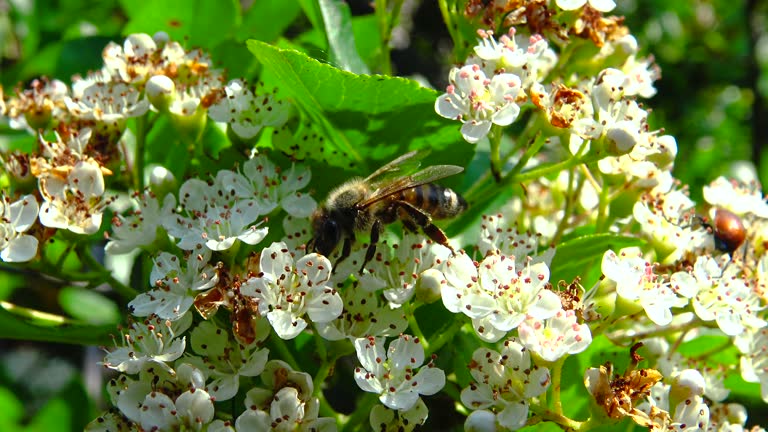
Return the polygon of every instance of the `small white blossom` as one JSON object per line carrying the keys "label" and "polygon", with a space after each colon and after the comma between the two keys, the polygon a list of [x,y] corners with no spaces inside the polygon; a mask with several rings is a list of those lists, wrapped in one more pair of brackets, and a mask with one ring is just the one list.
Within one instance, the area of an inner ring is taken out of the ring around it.
{"label": "small white blossom", "polygon": [[633,211],[634,218],[641,226],[641,232],[649,239],[663,265],[679,261],[685,256],[695,252],[699,252],[708,247],[712,248],[714,244],[711,233],[702,227],[692,225],[690,221],[690,212],[696,205],[682,190],[672,190],[665,193],[659,193],[654,196],[648,196],[634,204]]}
{"label": "small white blossom", "polygon": [[145,99],[140,97],[139,91],[127,84],[116,82],[107,83],[101,82],[94,82],[83,89],[82,95],[73,98],[67,97],[65,102],[70,112],[75,116],[84,120],[93,120],[116,126],[117,129],[122,130],[127,119],[144,115],[149,108],[149,102]]}
{"label": "small white blossom", "polygon": [[62,177],[52,175],[40,179],[40,190],[45,200],[40,208],[39,217],[41,224],[51,228],[67,229],[77,234],[92,234],[100,229],[104,209],[112,200],[103,197],[105,186],[101,168],[95,160],[89,160],[77,162],[68,174]]}
{"label": "small white blossom", "polygon": [[316,323],[316,327],[319,334],[327,340],[341,340],[345,338],[358,338],[368,336],[395,336],[405,331],[408,325],[407,319],[402,308],[395,309],[388,307],[386,302],[379,294],[363,289],[357,283],[342,291],[344,309],[340,316],[336,319],[328,322]]}
{"label": "small white blossom", "polygon": [[378,255],[368,264],[368,268],[359,278],[361,287],[369,291],[384,290],[383,295],[389,302],[391,308],[398,308],[413,298],[416,285],[422,273],[428,269],[435,267],[438,263],[446,260],[451,254],[450,250],[444,246],[430,242],[417,235],[410,234],[404,236],[400,244],[394,244],[391,249],[384,243],[377,248]]}
{"label": "small white blossom", "polygon": [[287,121],[291,113],[291,108],[290,104],[275,100],[274,95],[269,93],[259,93],[255,87],[248,87],[247,83],[240,79],[236,79],[229,82],[223,89],[225,95],[208,109],[208,115],[215,121],[229,123],[236,134],[242,138],[249,139],[255,136],[264,126],[280,127]]}
{"label": "small white blossom", "polygon": [[[239,390],[241,377],[254,377],[260,375],[264,370],[268,358],[269,350],[265,348],[260,350],[255,343],[248,346],[233,343],[226,333],[208,321],[203,321],[191,332],[191,342],[193,350],[202,357],[191,356],[184,359],[205,373],[209,381],[205,389],[218,401],[229,400],[235,396]],[[265,339],[268,333],[263,332],[256,338],[259,342]]]}
{"label": "small white blossom", "polygon": [[154,193],[146,189],[142,195],[134,194],[138,209],[125,216],[117,214],[112,218],[112,231],[105,249],[108,254],[116,255],[128,253],[140,247],[150,245],[157,238],[157,231],[161,226],[163,216],[169,213],[176,202],[171,194],[166,195],[162,207]]}
{"label": "small white blossom", "polygon": [[718,177],[716,180],[703,188],[703,195],[705,200],[714,207],[719,207],[724,208],[740,216],[750,214],[758,217],[764,219],[768,218],[768,203],[763,195],[760,185],[755,182],[747,184],[742,184],[735,180],[729,180],[724,177]]}
{"label": "small white blossom", "polygon": [[257,301],[260,314],[266,316],[276,333],[283,339],[291,339],[299,335],[308,325],[304,317],[307,314],[313,322],[324,323],[334,320],[341,314],[343,307],[341,298],[336,290],[327,285],[331,272],[331,263],[324,256],[313,253],[305,256],[294,262],[293,257],[285,244],[276,242],[262,251],[260,261],[261,271],[257,277],[250,278],[242,285],[240,290],[243,295],[254,297]]}
{"label": "small white blossom", "polygon": [[132,313],[137,316],[157,315],[161,319],[176,320],[183,316],[192,305],[197,294],[214,286],[219,280],[218,275],[213,267],[207,264],[212,252],[206,248],[199,253],[189,253],[185,266],[181,266],[181,261],[178,257],[167,252],[162,252],[154,261],[154,265],[150,275],[151,291],[139,295],[128,304]]}
{"label": "small white blossom", "polygon": [[0,234],[0,259],[6,262],[23,262],[31,260],[37,254],[38,244],[38,239],[31,235],[25,234],[34,224],[38,217],[39,209],[36,198],[32,195],[26,195],[13,202],[4,193],[0,193]]}
{"label": "small white blossom", "polygon": [[369,420],[372,430],[384,432],[410,432],[423,425],[428,417],[428,408],[420,398],[410,410],[396,410],[388,408],[383,405],[377,405],[372,408],[370,413]]}
{"label": "small white blossom", "polygon": [[424,367],[420,367],[424,361],[424,350],[418,339],[407,335],[402,335],[397,339],[391,342],[387,351],[384,350],[384,338],[360,338],[355,341],[355,347],[361,366],[355,369],[355,380],[364,391],[378,394],[381,402],[389,408],[404,411],[412,409],[420,399],[420,395],[433,395],[445,386],[445,375],[443,371],[433,366],[431,362]]}
{"label": "small white blossom", "polygon": [[514,257],[495,254],[489,255],[476,267],[466,255],[460,254],[447,260],[444,272],[446,282],[442,290],[443,302],[447,309],[456,314],[459,310],[471,318],[476,332],[481,339],[491,342],[499,341],[508,332],[516,328],[529,315],[538,319],[546,319],[555,315],[560,308],[561,303],[557,294],[545,288],[549,278],[549,269],[545,263],[530,264],[526,259],[518,270]]}
{"label": "small white blossom", "polygon": [[726,274],[721,278],[715,279],[711,285],[702,287],[691,301],[694,310],[697,316],[704,321],[715,321],[720,329],[727,335],[736,336],[748,329],[757,329],[766,326],[766,321],[758,317],[758,313],[764,309],[761,299],[750,287],[744,279],[736,277],[726,269]]}
{"label": "small white blossom", "polygon": [[528,232],[520,232],[515,228],[509,227],[510,223],[501,212],[493,216],[483,214],[482,219],[480,237],[477,242],[477,247],[483,256],[496,253],[513,256],[519,259],[530,256],[532,264],[542,262],[549,266],[555,255],[555,247],[549,247],[539,254],[539,245],[541,241],[541,234],[535,234]]}
{"label": "small white blossom", "polygon": [[487,76],[505,73],[513,74],[521,78],[523,89],[527,90],[542,81],[557,63],[557,55],[549,46],[547,40],[540,35],[532,35],[528,39],[518,43],[516,36],[516,30],[513,26],[507,34],[501,36],[497,42],[492,31],[478,30],[478,44],[474,48],[474,54],[467,59],[467,64],[476,64],[482,67]]}
{"label": "small white blossom", "polygon": [[561,310],[553,317],[543,321],[530,317],[520,324],[518,331],[522,344],[547,362],[553,362],[568,354],[576,354],[582,352],[588,347],[592,340],[591,332],[588,326],[579,324],[575,312],[571,310],[565,311]]}
{"label": "small white blossom", "polygon": [[549,370],[532,365],[529,351],[514,339],[506,340],[500,353],[486,348],[479,348],[473,352],[470,372],[475,382],[461,391],[461,400],[464,405],[473,410],[491,410],[495,413],[497,423],[503,427],[513,430],[521,429],[527,422],[530,398],[539,396],[546,391],[551,382]]}
{"label": "small white blossom", "polygon": [[462,135],[467,142],[476,143],[488,134],[492,124],[507,126],[516,120],[520,112],[520,108],[517,103],[518,99],[524,97],[520,76],[508,73],[498,74],[489,79],[479,65],[468,65],[461,68],[453,68],[450,73],[449,80],[450,84],[447,88],[446,93],[438,97],[435,104],[435,110],[442,117],[461,121],[463,125],[461,129]]}
{"label": "small white blossom", "polygon": [[106,71],[117,80],[127,83],[142,83],[150,76],[153,69],[152,58],[157,49],[156,43],[149,34],[139,33],[127,35],[122,47],[114,42],[109,42],[102,52],[102,57],[104,61],[104,70]]}
{"label": "small white blossom", "polygon": [[[266,431],[289,432],[293,431],[308,432],[329,432],[337,430],[334,418],[319,417],[319,403],[317,398],[301,399],[297,390],[292,387],[282,387],[274,394],[270,391],[258,388],[251,389],[246,396],[245,404],[247,408],[235,421],[235,428],[236,432],[257,431]],[[216,430],[227,430],[225,429],[212,429]]]}
{"label": "small white blossom", "polygon": [[180,319],[173,322],[162,320],[156,317],[150,317],[141,322],[131,323],[124,337],[125,346],[116,349],[106,355],[103,364],[108,368],[131,374],[138,373],[148,362],[159,366],[163,369],[170,370],[167,364],[176,360],[183,354],[186,346],[186,337],[176,338],[176,336],[186,331],[192,323],[192,314],[187,314]]}
{"label": "small white blossom", "polygon": [[669,308],[676,307],[682,307],[688,304],[688,299],[678,296],[671,286],[654,273],[653,266],[642,258],[639,248],[623,248],[618,256],[614,251],[610,250],[604,254],[601,269],[607,280],[615,282],[617,294],[624,299],[635,302],[642,306],[649,318],[656,324],[661,326],[670,324],[673,316]]}
{"label": "small white blossom", "polygon": [[251,200],[241,199],[228,192],[230,186],[226,181],[225,171],[221,171],[212,185],[195,178],[189,179],[181,186],[179,193],[181,208],[163,219],[163,225],[171,235],[180,240],[178,246],[185,250],[192,250],[201,243],[213,251],[228,250],[238,240],[251,245],[257,244],[266,237],[268,231],[267,227],[259,228],[259,224],[253,224],[259,216],[270,211],[259,206]]}

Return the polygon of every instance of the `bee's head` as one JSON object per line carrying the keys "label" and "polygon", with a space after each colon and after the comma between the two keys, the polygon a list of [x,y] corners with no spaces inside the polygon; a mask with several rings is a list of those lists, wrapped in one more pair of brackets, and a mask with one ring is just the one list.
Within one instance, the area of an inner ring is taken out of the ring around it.
{"label": "bee's head", "polygon": [[318,207],[312,215],[312,224],[314,235],[311,244],[312,250],[325,256],[329,256],[340,242],[342,235],[342,231],[337,221],[332,217],[330,212],[324,207]]}

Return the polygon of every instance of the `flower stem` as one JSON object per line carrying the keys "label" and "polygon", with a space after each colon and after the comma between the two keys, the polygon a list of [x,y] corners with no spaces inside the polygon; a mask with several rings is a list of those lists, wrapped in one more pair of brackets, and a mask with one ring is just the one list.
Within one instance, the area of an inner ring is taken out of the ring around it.
{"label": "flower stem", "polygon": [[273,333],[270,339],[270,344],[278,353],[280,359],[286,362],[295,370],[302,370],[295,358],[283,339]]}
{"label": "flower stem", "polygon": [[430,345],[420,328],[415,316],[415,309],[414,305],[410,302],[405,304],[406,310],[406,314],[411,331],[419,340],[426,353],[429,349]]}
{"label": "flower stem", "polygon": [[428,350],[425,346],[425,355],[429,356],[433,353],[439,350],[447,343],[453,339],[455,335],[462,326],[463,324],[463,320],[458,318],[451,320],[449,324],[436,332],[438,334],[437,338],[432,341]]}
{"label": "flower stem", "polygon": [[342,427],[342,431],[350,431],[358,429],[363,423],[367,421],[371,410],[378,400],[377,395],[373,393],[366,393],[356,406],[353,414],[348,418],[346,423]]}
{"label": "flower stem", "polygon": [[129,300],[134,299],[139,293],[131,287],[126,285],[114,278],[109,270],[105,268],[103,264],[96,259],[92,254],[89,248],[86,244],[82,243],[77,246],[78,255],[83,261],[83,263],[95,270],[103,281],[107,282],[122,298]]}
{"label": "flower stem", "polygon": [[137,131],[136,136],[136,147],[134,156],[133,179],[136,191],[141,191],[144,189],[145,149],[147,128],[148,124],[147,114],[136,119],[136,127]]}
{"label": "flower stem", "polygon": [[501,140],[503,135],[501,126],[493,125],[489,134],[490,144],[490,154],[491,172],[496,182],[499,183],[502,181],[501,171],[502,167],[502,163],[500,154]]}
{"label": "flower stem", "polygon": [[448,0],[438,0],[438,2],[442,17],[450,36],[454,43],[454,60],[459,61],[459,50],[462,49],[462,38],[460,33],[458,30],[458,26],[453,19],[453,11],[449,7]]}

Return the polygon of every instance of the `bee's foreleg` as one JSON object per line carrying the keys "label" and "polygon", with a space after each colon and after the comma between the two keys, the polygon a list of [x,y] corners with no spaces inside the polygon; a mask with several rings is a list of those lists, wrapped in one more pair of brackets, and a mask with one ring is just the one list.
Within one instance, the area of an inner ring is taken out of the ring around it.
{"label": "bee's foreleg", "polygon": [[407,217],[402,219],[405,221],[411,221],[409,223],[418,225],[422,230],[431,240],[448,248],[455,254],[455,251],[449,243],[446,234],[437,226],[432,223],[431,218],[428,213],[425,212],[405,201],[398,201],[399,211],[403,211]]}
{"label": "bee's foreleg", "polygon": [[341,255],[339,257],[336,261],[332,271],[333,274],[335,272],[336,268],[342,261],[350,256],[351,252],[351,246],[355,238],[345,237],[343,243]]}
{"label": "bee's foreleg", "polygon": [[381,221],[379,219],[375,219],[371,229],[370,240],[370,244],[366,252],[365,258],[361,266],[359,273],[362,274],[366,264],[372,260],[375,254],[376,249],[382,227]]}

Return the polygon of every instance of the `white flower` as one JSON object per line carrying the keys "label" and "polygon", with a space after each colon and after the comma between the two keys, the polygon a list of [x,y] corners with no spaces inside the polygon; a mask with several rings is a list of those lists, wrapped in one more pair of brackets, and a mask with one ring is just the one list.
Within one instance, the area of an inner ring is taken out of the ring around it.
{"label": "white flower", "polygon": [[716,321],[717,325],[726,335],[737,336],[749,328],[754,329],[763,328],[767,322],[758,317],[758,313],[765,308],[762,304],[761,300],[757,293],[747,284],[745,280],[726,273],[723,277],[718,279],[708,287],[702,288],[691,301],[697,316],[704,321]]}
{"label": "white flower", "polygon": [[736,341],[736,345],[743,354],[740,359],[740,365],[741,375],[744,380],[748,382],[759,382],[761,389],[761,396],[764,402],[768,403],[768,329],[763,328],[756,331],[749,331],[739,337]]}
{"label": "white flower", "polygon": [[691,253],[703,250],[708,245],[713,245],[712,234],[700,226],[693,226],[690,221],[690,211],[695,208],[695,204],[683,191],[675,189],[668,192],[658,194],[635,203],[633,209],[633,215],[636,221],[641,224],[641,232],[649,239],[663,265],[679,261],[685,256]]}
{"label": "white flower", "polygon": [[149,392],[142,403],[141,417],[139,422],[145,430],[170,430],[177,429],[199,431],[213,420],[215,412],[212,397],[205,390],[193,388],[179,395],[175,401],[163,393],[155,391]]}
{"label": "white flower", "polygon": [[38,239],[31,235],[25,234],[34,224],[38,216],[39,208],[36,198],[32,195],[26,195],[12,203],[5,193],[0,193],[0,234],[0,259],[6,262],[23,262],[31,260],[37,253]]}
{"label": "white flower", "polygon": [[673,289],[653,272],[653,266],[642,258],[639,248],[623,248],[618,256],[614,251],[610,250],[604,254],[601,267],[603,273],[607,279],[616,283],[616,291],[619,296],[627,300],[635,302],[642,306],[649,318],[656,324],[661,326],[670,324],[673,316],[669,308],[676,307],[682,307],[688,304],[688,299],[678,296]]}
{"label": "white flower", "polygon": [[381,402],[389,408],[404,411],[409,410],[415,406],[420,399],[419,395],[433,395],[445,386],[445,375],[443,371],[433,366],[431,362],[425,367],[418,369],[424,361],[424,350],[417,338],[403,334],[397,339],[391,342],[385,354],[383,338],[372,337],[356,339],[355,346],[357,356],[362,366],[355,369],[355,379],[362,390],[378,394]]}
{"label": "white flower", "polygon": [[589,3],[589,6],[601,12],[609,12],[616,7],[616,3],[612,0],[556,0],[557,6],[564,10],[573,10],[578,9]]}
{"label": "white flower", "polygon": [[93,82],[82,90],[82,95],[73,98],[65,97],[65,102],[70,112],[75,116],[84,120],[94,120],[116,126],[118,130],[122,130],[127,119],[144,115],[149,108],[149,103],[145,98],[141,98],[138,90],[124,83],[114,82],[107,83],[101,82]]}
{"label": "white flower", "polygon": [[105,186],[101,168],[95,160],[90,159],[83,161],[77,162],[68,174],[62,177],[51,175],[40,179],[39,188],[45,200],[40,208],[39,219],[42,224],[51,228],[67,229],[77,234],[93,234],[100,229],[104,209],[112,201],[103,197]]}
{"label": "white flower", "polygon": [[16,91],[15,97],[10,97],[5,106],[2,89],[0,92],[0,116],[9,117],[9,126],[13,129],[24,129],[33,134],[37,134],[39,129],[46,129],[58,122],[65,122],[69,121],[64,100],[68,93],[67,85],[59,80],[50,80],[45,78],[31,80],[28,88],[21,91]]}
{"label": "white flower", "polygon": [[521,78],[523,89],[527,90],[544,79],[557,63],[557,55],[549,46],[547,40],[540,35],[532,35],[529,39],[518,44],[515,36],[516,30],[512,26],[507,34],[501,36],[497,42],[492,31],[478,30],[478,44],[474,48],[475,55],[469,57],[466,61],[467,65],[474,64],[480,65],[487,76],[503,73],[513,74]]}
{"label": "white flower", "polygon": [[626,96],[639,96],[645,98],[651,98],[657,93],[652,83],[660,77],[660,71],[658,67],[653,64],[653,59],[644,59],[638,60],[635,55],[630,55],[621,68],[627,77],[627,82],[623,89]]}
{"label": "white flower", "polygon": [[163,216],[169,213],[175,204],[174,196],[170,194],[166,195],[161,208],[155,194],[147,189],[140,197],[137,193],[134,197],[139,208],[124,216],[117,214],[112,218],[112,230],[105,250],[108,254],[115,255],[128,253],[140,247],[150,245],[157,238],[157,229],[161,227]]}
{"label": "white flower", "polygon": [[410,234],[404,236],[400,244],[393,245],[391,250],[386,244],[381,244],[377,249],[378,254],[375,259],[370,262],[367,269],[359,278],[361,287],[369,291],[384,289],[383,295],[389,302],[391,308],[398,308],[407,302],[414,296],[416,284],[423,272],[436,266],[439,262],[444,261],[451,255],[450,250],[444,246],[430,242],[417,235]]}
{"label": "white flower", "polygon": [[473,352],[470,373],[476,382],[461,391],[461,400],[464,405],[473,410],[494,410],[499,426],[513,430],[520,429],[528,419],[529,399],[540,395],[546,391],[550,384],[549,370],[532,365],[529,351],[514,339],[505,340],[501,353],[485,348],[479,348]]}
{"label": "white flower", "polygon": [[341,340],[345,338],[358,338],[368,336],[395,336],[403,332],[408,326],[407,318],[401,308],[395,309],[389,307],[379,294],[363,289],[357,282],[342,292],[344,309],[342,313],[337,319],[322,323],[316,323],[316,327],[319,334],[327,340]]}
{"label": "white flower", "polygon": [[[260,375],[264,370],[268,359],[269,349],[259,349],[256,343],[246,346],[234,343],[228,338],[228,334],[208,321],[203,321],[192,331],[191,338],[192,349],[202,357],[189,356],[184,359],[206,374],[209,381],[205,389],[218,401],[229,400],[237,394],[240,384],[240,377],[254,377]],[[269,333],[262,332],[257,341],[263,341]]]}
{"label": "white flower", "polygon": [[177,340],[176,336],[186,331],[192,323],[192,314],[186,314],[183,318],[173,322],[162,320],[156,317],[150,317],[141,323],[137,322],[131,323],[124,337],[125,346],[116,349],[106,355],[103,364],[108,368],[131,374],[137,373],[148,363],[159,366],[163,369],[170,370],[170,366],[166,364],[175,361],[184,353],[186,342],[184,337]]}
{"label": "white flower", "polygon": [[230,171],[220,171],[212,186],[202,180],[193,178],[186,181],[179,190],[181,209],[165,217],[163,224],[170,234],[180,240],[178,246],[185,250],[193,250],[200,242],[212,250],[219,251],[229,249],[238,240],[251,245],[257,244],[267,236],[268,228],[259,228],[259,224],[252,224],[259,216],[271,210],[261,207],[251,200],[242,199],[229,193],[231,186],[227,181]]}
{"label": "white flower", "polygon": [[102,56],[104,61],[104,70],[108,71],[116,80],[128,83],[140,83],[145,81],[149,76],[154,66],[152,63],[152,57],[157,50],[157,46],[154,40],[148,34],[140,33],[135,33],[127,36],[122,47],[114,42],[109,42],[102,52]]}
{"label": "white flower", "polygon": [[341,314],[343,307],[341,298],[334,288],[327,285],[331,272],[331,263],[323,256],[314,253],[305,256],[294,262],[293,257],[285,244],[281,242],[273,244],[262,251],[260,261],[261,273],[256,277],[250,278],[242,285],[240,290],[243,295],[254,297],[258,302],[259,313],[267,318],[277,334],[284,339],[292,339],[302,332],[308,324],[304,318],[306,314],[314,322],[324,323],[334,320]]}
{"label": "white flower", "polygon": [[480,237],[477,242],[478,249],[483,256],[496,253],[513,256],[519,260],[530,256],[532,264],[542,262],[549,266],[555,255],[555,248],[551,246],[547,248],[539,255],[539,247],[542,235],[529,232],[521,232],[509,225],[515,224],[509,222],[501,212],[494,216],[483,215],[482,219]]}
{"label": "white flower", "polygon": [[[309,432],[330,432],[336,430],[336,424],[334,419],[325,417],[318,417],[319,411],[319,403],[316,397],[302,400],[297,390],[292,387],[282,387],[276,393],[258,388],[251,389],[246,395],[245,404],[247,408],[235,421],[235,430],[239,432],[254,431],[271,431],[288,432],[292,431]],[[222,430],[227,429],[209,429],[209,431]]]}
{"label": "white flower", "polygon": [[445,94],[438,97],[435,104],[435,111],[443,117],[458,120],[463,123],[461,130],[464,139],[470,143],[475,143],[487,135],[492,125],[507,126],[516,120],[520,111],[517,100],[525,96],[521,86],[521,79],[516,75],[508,73],[496,74],[490,80],[478,65],[468,65],[461,68],[453,68],[450,73],[449,78],[450,83]]}
{"label": "white flower", "polygon": [[291,113],[291,105],[280,101],[276,101],[273,94],[265,92],[260,95],[255,87],[249,88],[243,80],[237,79],[229,82],[224,88],[225,96],[219,99],[216,103],[209,107],[208,114],[214,121],[229,123],[236,134],[242,138],[249,139],[253,137],[265,126],[278,127],[285,123]]}
{"label": "white flower", "polygon": [[207,264],[212,252],[204,248],[201,253],[189,253],[186,264],[183,269],[179,257],[163,251],[154,261],[154,265],[150,277],[150,282],[153,289],[148,292],[140,294],[127,305],[135,316],[147,316],[153,314],[162,319],[176,320],[183,316],[192,305],[197,294],[214,286],[219,280],[218,275],[214,268]]}
{"label": "white flower", "polygon": [[416,428],[424,425],[428,416],[428,408],[420,398],[415,405],[410,410],[394,410],[378,404],[371,409],[369,420],[372,430],[384,432],[411,432]]}
{"label": "white flower", "polygon": [[703,188],[703,195],[705,200],[714,207],[719,207],[724,208],[740,216],[751,214],[763,219],[768,218],[768,205],[758,183],[754,182],[747,184],[740,183],[735,180],[729,180],[722,176]]}
{"label": "white flower", "polygon": [[582,352],[588,347],[592,340],[591,332],[588,326],[578,324],[576,314],[573,310],[564,311],[560,309],[554,317],[543,321],[530,317],[520,324],[518,331],[522,344],[547,362],[553,362],[568,354],[576,354]]}
{"label": "white flower", "polygon": [[227,192],[240,198],[254,203],[264,215],[279,205],[285,209],[287,213],[298,218],[305,218],[310,216],[314,211],[317,205],[313,198],[307,194],[298,191],[308,185],[311,179],[311,173],[307,167],[293,164],[289,170],[283,170],[275,165],[265,155],[257,155],[245,162],[240,173],[229,171],[220,171],[217,180]]}
{"label": "white flower", "polygon": [[515,328],[529,315],[538,319],[546,319],[554,316],[561,307],[560,299],[555,293],[545,288],[549,278],[549,269],[545,263],[530,264],[528,260],[518,270],[513,256],[493,254],[488,256],[479,264],[479,268],[463,253],[448,259],[443,272],[446,280],[442,290],[443,303],[450,312],[461,312],[470,317],[476,332],[481,339],[491,342],[498,341]]}

